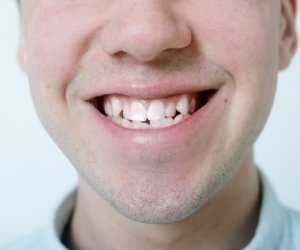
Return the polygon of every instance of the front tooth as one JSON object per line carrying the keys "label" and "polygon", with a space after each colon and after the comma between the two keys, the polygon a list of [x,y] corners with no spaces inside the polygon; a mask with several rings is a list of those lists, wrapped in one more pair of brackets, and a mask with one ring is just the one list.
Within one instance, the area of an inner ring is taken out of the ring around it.
{"label": "front tooth", "polygon": [[186,115],[188,112],[188,97],[186,95],[182,95],[179,100],[176,107],[177,111],[181,113],[182,115]]}
{"label": "front tooth", "polygon": [[148,120],[159,120],[165,117],[165,108],[163,102],[158,100],[155,100],[150,103],[147,113],[147,116]]}
{"label": "front tooth", "polygon": [[167,104],[166,111],[166,116],[169,117],[174,117],[176,113],[176,107],[175,103],[171,102]]}
{"label": "front tooth", "polygon": [[132,124],[133,128],[148,128],[151,126],[149,124],[137,121],[133,121]]}
{"label": "front tooth", "polygon": [[122,110],[123,106],[122,108],[122,104],[121,102],[117,97],[113,96],[111,99],[112,111],[114,116],[116,117],[120,116],[120,114]]}
{"label": "front tooth", "polygon": [[159,120],[151,120],[150,122],[150,126],[154,128],[161,128],[170,126],[174,124],[174,120],[171,118],[163,118]]}
{"label": "front tooth", "polygon": [[146,109],[142,102],[137,100],[136,100],[132,102],[131,107],[131,115],[130,120],[137,121],[146,121],[147,119],[147,114]]}

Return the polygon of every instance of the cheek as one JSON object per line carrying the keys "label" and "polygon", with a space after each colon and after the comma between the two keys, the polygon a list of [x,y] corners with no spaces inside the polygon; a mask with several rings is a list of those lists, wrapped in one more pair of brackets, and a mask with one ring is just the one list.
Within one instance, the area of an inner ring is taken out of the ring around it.
{"label": "cheek", "polygon": [[78,68],[78,64],[83,54],[88,48],[92,37],[101,26],[104,17],[98,13],[97,15],[93,13],[98,8],[91,4],[80,4],[54,3],[49,1],[39,5],[32,10],[29,17],[26,17],[26,29],[27,49],[29,61],[29,75],[33,77],[38,82],[46,82],[49,84],[64,84],[71,79]]}
{"label": "cheek", "polygon": [[41,3],[36,6],[28,6],[32,9],[25,12],[24,22],[25,26],[23,27],[26,32],[25,41],[26,51],[28,60],[27,67],[32,95],[38,114],[45,126],[51,126],[54,122],[61,123],[67,119],[67,109],[65,97],[65,89],[68,84],[78,69],[79,62],[88,44],[90,37],[99,24],[99,20],[95,20],[95,15],[89,14],[91,7],[80,8],[81,6],[72,7],[67,8],[58,3],[56,7],[50,2]]}
{"label": "cheek", "polygon": [[[212,4],[210,9],[203,9],[202,14],[194,22],[195,35],[198,41],[200,49],[204,51],[204,56],[218,64],[229,72],[232,76],[233,82],[228,84],[231,89],[230,108],[227,121],[224,129],[228,132],[227,136],[233,140],[227,140],[229,149],[234,150],[242,139],[248,145],[252,144],[260,132],[267,118],[271,108],[275,92],[278,63],[278,15],[277,6],[256,1],[249,1],[229,1],[219,2],[218,8]],[[212,12],[213,8],[221,10]],[[211,21],[207,26],[207,20]],[[207,16],[212,13],[211,17]]]}
{"label": "cheek", "polygon": [[[198,26],[195,28],[199,43],[200,48],[204,51],[207,56],[223,67],[235,76],[236,73],[259,69],[259,66],[266,67],[275,66],[277,70],[278,60],[278,43],[279,39],[278,34],[278,16],[275,5],[258,3],[255,1],[241,1],[238,3],[235,1],[223,1],[227,3],[219,3],[218,8],[213,5],[211,6],[215,11],[209,9],[205,10],[207,14],[205,14],[197,20]],[[209,12],[214,14],[209,18]],[[211,20],[208,26],[207,20]]]}

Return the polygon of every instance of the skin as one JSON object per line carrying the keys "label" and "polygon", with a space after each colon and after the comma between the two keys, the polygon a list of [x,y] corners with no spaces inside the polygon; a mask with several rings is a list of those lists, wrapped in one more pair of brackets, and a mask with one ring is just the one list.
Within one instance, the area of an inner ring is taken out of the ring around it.
{"label": "skin", "polygon": [[[240,249],[250,241],[254,233],[258,215],[260,198],[259,178],[253,160],[252,147],[265,123],[271,108],[275,92],[278,71],[287,67],[296,49],[296,37],[294,23],[296,8],[296,0],[224,0],[196,1],[122,0],[84,0],[25,0],[20,2],[21,18],[20,62],[29,79],[33,100],[40,119],[50,135],[78,170],[80,180],[76,207],[64,241],[72,249]],[[117,139],[109,133],[103,124],[97,122],[92,118],[84,95],[99,86],[103,89],[108,89],[112,86],[145,86],[150,82],[158,83],[157,89],[163,89],[163,83],[179,79],[189,84],[192,80],[220,82],[221,97],[213,111],[191,133],[186,135],[182,144],[167,142],[167,148],[157,136],[134,136],[126,141]]]}

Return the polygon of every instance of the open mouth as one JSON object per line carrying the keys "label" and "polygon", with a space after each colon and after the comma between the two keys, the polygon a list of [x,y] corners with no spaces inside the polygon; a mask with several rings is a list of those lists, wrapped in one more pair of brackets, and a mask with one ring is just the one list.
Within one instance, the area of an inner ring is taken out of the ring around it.
{"label": "open mouth", "polygon": [[202,91],[198,93],[190,93],[155,99],[142,99],[134,97],[122,95],[107,95],[94,98],[90,101],[100,113],[115,123],[123,127],[133,129],[138,129],[161,128],[169,127],[181,122],[201,109],[210,101],[217,91],[216,89],[209,89],[211,90]]}

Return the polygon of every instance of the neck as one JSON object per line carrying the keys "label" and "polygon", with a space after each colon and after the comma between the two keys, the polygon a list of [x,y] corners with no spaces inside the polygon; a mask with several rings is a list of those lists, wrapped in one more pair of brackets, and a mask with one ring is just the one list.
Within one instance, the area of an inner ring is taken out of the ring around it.
{"label": "neck", "polygon": [[81,180],[79,188],[76,207],[69,230],[66,235],[65,240],[66,245],[72,250],[91,249],[118,249],[129,250],[142,249],[146,250],[165,249],[170,249],[174,250],[179,249],[220,249],[224,250],[229,249],[242,249],[252,238],[256,228],[259,209],[259,203],[260,195],[258,175],[252,160],[252,156],[249,156],[246,162],[242,165],[231,179],[222,189],[222,190],[193,215],[186,219],[177,223],[162,225],[154,225],[139,223],[131,220],[119,214],[112,208],[94,191],[89,186],[85,181]]}

